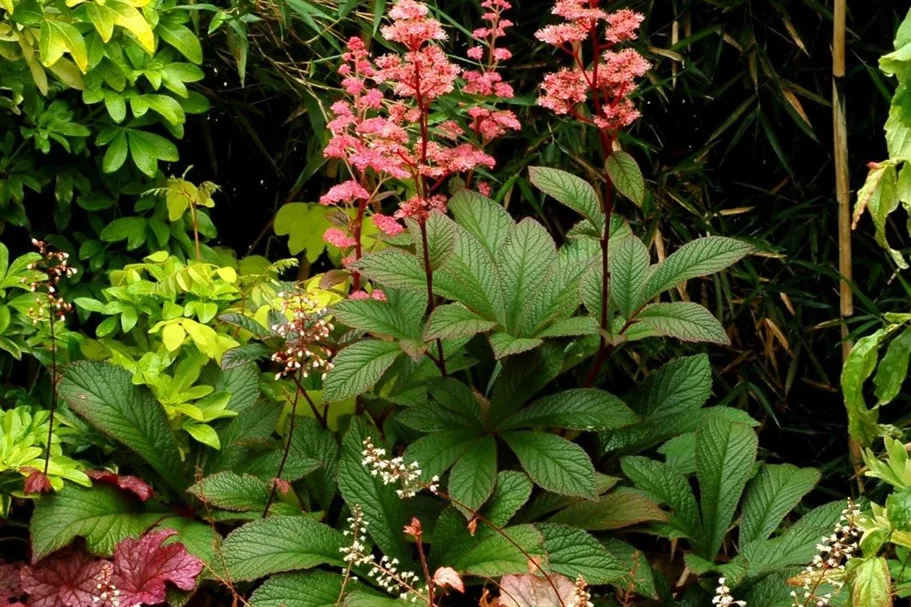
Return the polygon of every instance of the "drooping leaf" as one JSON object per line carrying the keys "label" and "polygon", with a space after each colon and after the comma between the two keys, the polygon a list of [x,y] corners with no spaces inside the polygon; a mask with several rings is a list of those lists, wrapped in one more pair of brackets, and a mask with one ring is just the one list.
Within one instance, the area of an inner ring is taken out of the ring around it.
{"label": "drooping leaf", "polygon": [[344,537],[340,532],[307,517],[297,516],[272,516],[246,524],[229,534],[224,543],[223,550],[227,568],[233,579],[237,581],[249,581],[277,573],[311,568],[324,564],[344,566],[340,550],[344,544]]}
{"label": "drooping leaf", "polygon": [[891,607],[893,603],[891,577],[886,559],[879,556],[867,556],[851,571],[850,582],[852,593],[852,604],[861,605],[872,607]]}
{"label": "drooping leaf", "polygon": [[874,378],[875,394],[878,400],[878,405],[883,405],[892,401],[898,394],[902,385],[908,374],[909,355],[911,357],[911,329],[906,329],[889,343],[885,354],[879,364]]}
{"label": "drooping leaf", "polygon": [[758,440],[754,431],[748,426],[719,419],[712,419],[698,429],[696,443],[697,475],[699,483],[704,536],[700,546],[700,554],[703,558],[712,559],[717,555],[731,521],[756,457]]}
{"label": "drooping leaf", "polygon": [[545,426],[578,430],[605,430],[627,426],[638,421],[639,417],[632,411],[617,397],[605,391],[591,388],[584,388],[564,391],[539,399],[510,417],[499,426],[502,431],[532,426]]}
{"label": "drooping leaf", "polygon": [[[501,534],[492,534],[488,536],[455,560],[451,565],[456,569],[472,575],[490,577],[498,577],[509,574],[522,573],[528,570],[528,555],[539,558],[544,556],[543,538],[541,533],[531,525],[521,525],[504,529]],[[459,516],[461,523],[464,527],[464,520]]]}
{"label": "drooping leaf", "polygon": [[474,442],[455,463],[450,474],[448,486],[449,495],[457,502],[472,510],[479,510],[491,495],[497,482],[497,450],[495,437],[488,435]]}
{"label": "drooping leaf", "polygon": [[341,350],[334,359],[334,368],[329,373],[324,383],[323,398],[328,402],[336,402],[361,394],[373,386],[402,353],[397,343],[375,340],[366,340],[351,345]]}
{"label": "drooping leaf", "polygon": [[349,327],[379,335],[389,336],[399,339],[408,339],[421,338],[421,326],[411,323],[412,319],[404,312],[416,309],[422,312],[426,304],[426,296],[422,293],[410,293],[402,293],[406,301],[381,301],[373,299],[355,300],[347,299],[332,306],[332,312],[339,321]]}
{"label": "drooping leaf", "polygon": [[863,446],[870,446],[878,435],[878,410],[867,408],[863,394],[863,384],[875,369],[879,348],[883,339],[889,334],[889,328],[884,328],[858,340],[847,357],[842,370],[841,381],[842,392],[848,415],[848,433]]}
{"label": "drooping leaf", "polygon": [[398,249],[388,248],[381,251],[367,255],[351,265],[351,269],[358,272],[384,286],[389,288],[409,290],[419,293],[426,293],[427,288],[425,271],[418,258],[411,254]]}
{"label": "drooping leaf", "polygon": [[189,488],[188,491],[202,501],[215,507],[235,511],[263,511],[269,496],[269,485],[264,481],[252,475],[246,474],[240,475],[230,471],[226,471],[207,476]]}
{"label": "drooping leaf", "polygon": [[694,302],[674,302],[653,304],[646,306],[636,317],[640,324],[660,334],[690,342],[707,342],[728,345],[730,341],[721,323],[704,307]]}
{"label": "drooping leaf", "polygon": [[547,523],[534,526],[542,533],[544,540],[544,548],[548,556],[548,563],[552,571],[574,579],[581,574],[590,585],[614,583],[627,573],[621,563],[611,556],[598,540],[583,530],[561,525]]}
{"label": "drooping leaf", "polygon": [[33,515],[31,541],[33,558],[37,560],[69,544],[77,537],[85,537],[87,549],[96,554],[106,556],[112,554],[117,544],[124,538],[137,536],[161,519],[164,513],[144,510],[140,502],[110,485],[99,485],[89,489],[66,485],[62,491],[43,497],[39,502]]}
{"label": "drooping leaf", "polygon": [[91,424],[137,453],[157,471],[167,483],[179,491],[186,487],[181,458],[174,435],[167,422],[160,406],[146,389],[132,384],[131,374],[127,370],[108,363],[85,361],[71,364],[66,369],[58,388],[60,395],[72,409],[88,420]]}
{"label": "drooping leaf", "polygon": [[739,536],[742,545],[758,540],[765,539],[775,530],[782,520],[799,502],[801,498],[812,490],[821,477],[819,471],[812,468],[801,469],[789,464],[765,465],[747,487],[742,508],[742,519]]}
{"label": "drooping leaf", "polygon": [[705,237],[691,241],[672,254],[660,264],[653,266],[644,286],[639,301],[644,302],[686,280],[719,272],[743,258],[752,251],[752,247],[748,244],[738,240],[722,237]]}
{"label": "drooping leaf", "polygon": [[594,466],[585,451],[577,445],[559,436],[542,432],[524,432],[510,431],[501,435],[516,455],[523,467],[536,484],[547,490],[564,495],[595,496]]}
{"label": "drooping leaf", "polygon": [[529,167],[529,178],[533,185],[556,200],[579,213],[594,225],[595,229],[600,233],[603,229],[604,223],[604,216],[597,194],[592,186],[584,180],[570,173],[561,170],[543,167]]}
{"label": "drooping leaf", "polygon": [[549,523],[558,523],[591,531],[619,529],[646,522],[667,522],[667,514],[651,499],[641,492],[630,488],[619,488],[596,499],[579,501],[562,510],[549,519]]}
{"label": "drooping leaf", "polygon": [[614,151],[607,159],[605,167],[613,185],[619,192],[641,207],[645,198],[645,182],[641,171],[635,159],[628,152]]}

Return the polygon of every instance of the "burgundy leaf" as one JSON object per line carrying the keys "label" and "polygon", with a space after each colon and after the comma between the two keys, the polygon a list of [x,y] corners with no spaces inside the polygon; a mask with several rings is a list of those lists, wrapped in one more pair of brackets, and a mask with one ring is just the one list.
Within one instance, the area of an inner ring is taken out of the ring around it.
{"label": "burgundy leaf", "polygon": [[138,540],[130,538],[124,540],[115,548],[112,582],[120,593],[120,607],[131,607],[141,604],[151,605],[163,602],[166,597],[166,583],[170,582],[182,590],[191,590],[195,588],[197,576],[203,568],[203,562],[187,552],[182,543],[173,543],[166,546],[161,545],[166,539],[176,534],[173,529],[148,533]]}
{"label": "burgundy leaf", "polygon": [[107,561],[93,557],[80,548],[72,546],[55,553],[33,565],[24,567],[21,573],[21,582],[22,590],[29,594],[29,607],[98,607],[103,604],[108,604],[108,584],[113,566]]}
{"label": "burgundy leaf", "polygon": [[147,483],[138,477],[130,475],[121,475],[105,470],[89,470],[85,472],[90,478],[96,481],[113,485],[118,487],[123,490],[132,492],[142,501],[146,501],[153,496],[153,488]]}
{"label": "burgundy leaf", "polygon": [[5,606],[14,603],[16,598],[20,597],[23,593],[20,583],[20,575],[21,565],[13,563],[8,563],[0,562],[0,606]]}
{"label": "burgundy leaf", "polygon": [[22,471],[29,474],[24,483],[24,492],[27,494],[38,494],[50,492],[52,488],[49,478],[42,472],[32,467],[29,466],[21,468]]}

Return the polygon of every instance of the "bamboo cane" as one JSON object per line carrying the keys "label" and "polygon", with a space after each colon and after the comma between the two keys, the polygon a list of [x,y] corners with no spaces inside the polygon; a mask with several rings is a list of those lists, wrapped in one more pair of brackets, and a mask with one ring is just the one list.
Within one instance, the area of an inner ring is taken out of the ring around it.
{"label": "bamboo cane", "polygon": [[[840,288],[840,307],[843,362],[847,357],[853,345],[848,338],[847,318],[853,315],[853,294],[850,283],[852,276],[850,193],[845,98],[844,92],[845,66],[846,0],[835,0],[834,7],[833,34],[833,97],[832,101],[833,113],[834,162],[836,195],[838,206],[838,229]],[[854,468],[859,490],[863,492],[863,482],[860,473],[861,453],[859,444],[852,437],[849,441],[850,456]]]}

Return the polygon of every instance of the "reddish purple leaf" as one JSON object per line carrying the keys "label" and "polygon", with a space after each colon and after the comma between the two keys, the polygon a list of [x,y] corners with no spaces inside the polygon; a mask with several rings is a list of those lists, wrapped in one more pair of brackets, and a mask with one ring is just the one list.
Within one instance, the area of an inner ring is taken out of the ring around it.
{"label": "reddish purple leaf", "polygon": [[166,597],[166,583],[170,582],[182,590],[191,590],[195,588],[197,576],[203,568],[203,562],[187,552],[181,543],[173,543],[163,547],[162,542],[177,533],[173,529],[149,533],[137,540],[130,538],[124,540],[115,548],[112,581],[120,593],[120,607],[131,607],[141,604],[151,605],[163,602]]}
{"label": "reddish purple leaf", "polygon": [[22,590],[29,594],[29,607],[98,607],[108,603],[110,589],[108,584],[112,571],[112,565],[107,561],[95,558],[88,554],[80,547],[70,547],[55,553],[33,565],[24,567],[21,573],[21,582]]}
{"label": "reddish purple leaf", "polygon": [[0,562],[0,606],[5,606],[15,602],[23,593],[20,583],[20,574],[21,564]]}
{"label": "reddish purple leaf", "polygon": [[22,471],[29,474],[24,483],[24,492],[27,494],[38,494],[50,492],[52,488],[49,478],[42,472],[32,467],[22,467]]}
{"label": "reddish purple leaf", "polygon": [[105,470],[89,470],[85,473],[95,481],[114,485],[123,490],[132,492],[142,501],[146,501],[153,496],[153,488],[147,483],[138,477],[130,475],[121,475]]}

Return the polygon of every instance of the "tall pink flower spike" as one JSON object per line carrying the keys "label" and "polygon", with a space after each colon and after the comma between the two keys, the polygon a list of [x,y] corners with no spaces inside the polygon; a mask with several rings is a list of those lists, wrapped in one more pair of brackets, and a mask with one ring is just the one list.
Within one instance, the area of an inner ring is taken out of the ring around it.
{"label": "tall pink flower spike", "polygon": [[[399,220],[409,218],[423,224],[432,210],[446,211],[447,198],[439,191],[447,179],[458,174],[468,174],[467,183],[478,167],[494,168],[495,160],[478,146],[521,127],[513,112],[493,109],[480,103],[488,98],[512,98],[514,90],[504,82],[496,69],[512,54],[496,44],[512,23],[501,15],[511,4],[506,0],[487,0],[483,2],[485,26],[474,31],[474,44],[467,54],[478,63],[478,69],[464,71],[451,62],[439,43],[447,39],[447,34],[425,4],[412,0],[399,0],[390,11],[391,22],[380,30],[387,40],[401,44],[405,50],[399,54],[387,54],[373,60],[361,38],[350,38],[339,72],[346,98],[331,105],[332,119],[328,125],[331,137],[323,155],[344,163],[351,178],[331,188],[320,200],[321,204],[355,209],[354,216],[345,228],[333,227],[324,236],[324,240],[344,250],[346,263],[356,262],[362,255],[362,228],[367,208],[379,210],[377,196],[387,182],[394,180],[410,182],[412,194],[390,216],[375,212],[372,216],[376,227],[390,238],[405,231]],[[463,92],[478,97],[478,105],[467,110],[473,143],[455,120],[432,126],[428,123],[433,103],[456,90],[461,75]],[[353,292],[361,289],[360,277],[354,272]]]}

